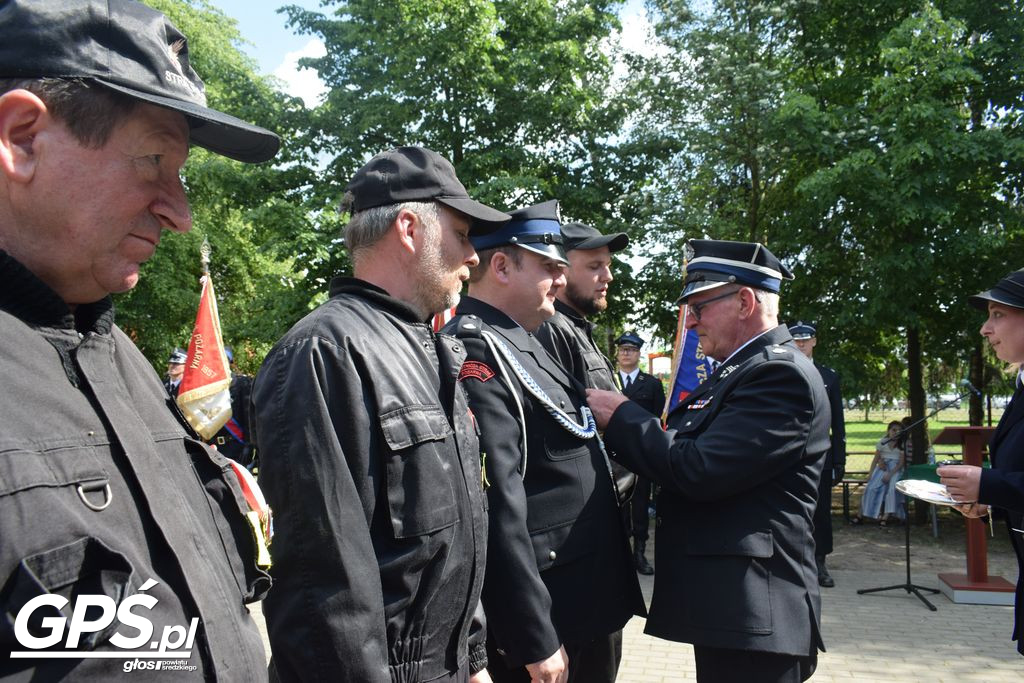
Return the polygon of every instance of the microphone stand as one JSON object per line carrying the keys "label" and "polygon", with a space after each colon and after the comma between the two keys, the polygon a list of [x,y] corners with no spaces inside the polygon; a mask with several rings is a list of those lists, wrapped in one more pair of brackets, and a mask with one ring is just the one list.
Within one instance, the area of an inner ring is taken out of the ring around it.
{"label": "microphone stand", "polygon": [[[923,595],[921,591],[926,591],[933,594],[938,594],[940,590],[914,584],[911,579],[909,497],[904,494],[904,506],[905,518],[904,522],[905,536],[906,581],[900,584],[876,588],[862,589],[857,590],[858,595],[899,589],[903,589],[909,594],[914,594],[932,611],[937,611],[936,607]],[[968,390],[940,406],[924,417],[902,429],[895,437],[883,439],[882,443],[887,443],[896,439],[907,433],[914,427],[973,393],[972,388]],[[904,467],[908,466],[905,461]]]}

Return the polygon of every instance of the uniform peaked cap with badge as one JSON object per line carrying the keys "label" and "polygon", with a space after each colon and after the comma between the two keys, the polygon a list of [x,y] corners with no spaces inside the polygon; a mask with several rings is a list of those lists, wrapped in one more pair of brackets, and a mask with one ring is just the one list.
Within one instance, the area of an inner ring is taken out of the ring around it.
{"label": "uniform peaked cap with badge", "polygon": [[806,340],[816,337],[816,329],[813,325],[799,321],[797,323],[789,327],[790,333],[794,340]]}
{"label": "uniform peaked cap with badge", "polygon": [[280,146],[280,139],[272,132],[207,107],[204,84],[190,65],[187,39],[161,12],[129,0],[9,0],[0,4],[0,78],[26,79],[49,78],[86,79],[135,99],[180,112],[187,118],[193,143],[229,158],[251,163],[266,161],[274,157]]}
{"label": "uniform peaked cap with badge", "polygon": [[168,364],[185,364],[187,361],[187,352],[181,348],[177,348],[172,351],[169,357]]}
{"label": "uniform peaked cap with badge", "polygon": [[687,265],[684,288],[677,302],[683,302],[692,295],[728,284],[740,284],[775,293],[779,293],[782,280],[791,280],[795,277],[767,248],[759,243],[740,242],[720,240],[689,240],[688,245],[693,254]]}
{"label": "uniform peaked cap with badge", "polygon": [[410,202],[436,201],[469,217],[471,221],[470,234],[474,236],[493,232],[508,222],[509,215],[471,199],[451,163],[435,151],[419,146],[406,146],[392,149],[376,155],[355,173],[347,188],[351,201],[351,209],[353,213],[380,206]]}
{"label": "uniform peaked cap with badge", "polygon": [[568,265],[568,261],[563,246],[559,206],[556,199],[510,212],[511,220],[500,229],[484,236],[470,238],[474,248],[478,251],[510,245],[514,245]]}
{"label": "uniform peaked cap with badge", "polygon": [[638,349],[644,345],[645,341],[635,333],[631,332],[628,332],[621,335],[615,340],[615,345],[620,346],[627,345],[636,347]]}
{"label": "uniform peaked cap with badge", "polygon": [[969,297],[968,301],[970,305],[983,311],[987,311],[989,301],[1017,308],[1024,308],[1024,268],[1010,273],[989,290],[985,291],[973,296]]}

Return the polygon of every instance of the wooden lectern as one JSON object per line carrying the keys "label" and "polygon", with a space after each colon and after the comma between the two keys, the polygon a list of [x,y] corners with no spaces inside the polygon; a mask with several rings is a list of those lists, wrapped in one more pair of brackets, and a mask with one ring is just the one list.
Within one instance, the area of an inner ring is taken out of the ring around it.
{"label": "wooden lectern", "polygon": [[[964,518],[966,529],[967,574],[949,573],[938,573],[941,589],[951,601],[959,603],[1013,605],[1015,586],[1002,577],[988,577],[986,527],[984,519]],[[935,437],[935,445],[961,445],[964,465],[982,466],[982,452],[995,429],[994,427],[946,427]]]}

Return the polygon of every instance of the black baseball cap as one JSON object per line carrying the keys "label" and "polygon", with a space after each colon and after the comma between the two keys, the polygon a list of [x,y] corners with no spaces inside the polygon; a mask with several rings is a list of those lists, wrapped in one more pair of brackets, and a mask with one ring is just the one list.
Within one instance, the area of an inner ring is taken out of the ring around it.
{"label": "black baseball cap", "polygon": [[993,302],[1016,308],[1024,308],[1024,268],[1010,273],[989,290],[980,293],[969,297],[968,301],[970,305],[983,311],[988,311],[988,302]]}
{"label": "black baseball cap", "polygon": [[608,246],[610,252],[616,252],[626,248],[629,242],[628,236],[624,233],[613,233],[605,235],[595,228],[578,222],[572,222],[561,225],[561,230],[564,241],[564,249],[568,251],[577,249],[586,250]]}
{"label": "black baseball cap", "polygon": [[462,183],[458,179],[453,165],[438,153],[424,147],[408,146],[392,149],[378,154],[358,170],[347,187],[353,213],[379,206],[418,201],[437,201],[471,218],[471,235],[483,235],[496,230],[509,221],[509,215],[471,199]]}
{"label": "black baseball cap", "polygon": [[185,115],[189,123],[191,142],[226,157],[249,163],[266,161],[274,157],[281,145],[278,136],[267,130],[207,107],[204,84],[190,65],[187,38],[160,12],[132,0],[0,0],[0,78],[80,78],[95,82],[135,99],[177,111]]}

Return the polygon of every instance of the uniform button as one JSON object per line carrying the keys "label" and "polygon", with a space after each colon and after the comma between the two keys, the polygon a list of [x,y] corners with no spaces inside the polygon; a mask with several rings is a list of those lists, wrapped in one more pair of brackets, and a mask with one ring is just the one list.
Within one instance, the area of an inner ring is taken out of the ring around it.
{"label": "uniform button", "polygon": [[565,407],[565,404],[563,400],[560,400],[559,403],[560,407],[563,408]]}
{"label": "uniform button", "polygon": [[553,550],[551,550],[548,556],[550,560],[554,561],[557,557],[557,553]]}
{"label": "uniform button", "polygon": [[686,426],[690,426],[692,423],[692,421],[687,421],[686,424]]}
{"label": "uniform button", "polygon": [[422,344],[425,349],[430,349],[431,347],[431,343],[427,341],[423,341]]}
{"label": "uniform button", "polygon": [[657,516],[656,519],[656,527],[660,527],[662,524],[662,518],[661,516]]}
{"label": "uniform button", "polygon": [[461,351],[461,348],[458,344],[452,346],[452,348],[453,352],[457,352],[456,353]]}

